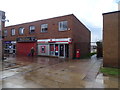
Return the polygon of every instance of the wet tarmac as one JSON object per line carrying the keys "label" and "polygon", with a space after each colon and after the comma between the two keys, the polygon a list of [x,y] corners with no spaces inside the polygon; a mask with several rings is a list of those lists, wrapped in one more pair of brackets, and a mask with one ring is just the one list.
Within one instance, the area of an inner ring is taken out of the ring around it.
{"label": "wet tarmac", "polygon": [[[118,84],[119,82],[117,77],[108,76],[104,76],[103,74],[99,72],[99,69],[102,65],[102,59],[98,59],[94,56],[90,59],[72,60],[62,59],[58,58],[40,57],[10,57],[4,61],[3,66],[3,70],[4,71],[0,72],[2,75],[0,83],[1,84],[3,88],[118,88]],[[2,81],[4,83],[1,83]],[[7,65],[6,63],[7,61]],[[9,65],[10,64],[12,65]]]}

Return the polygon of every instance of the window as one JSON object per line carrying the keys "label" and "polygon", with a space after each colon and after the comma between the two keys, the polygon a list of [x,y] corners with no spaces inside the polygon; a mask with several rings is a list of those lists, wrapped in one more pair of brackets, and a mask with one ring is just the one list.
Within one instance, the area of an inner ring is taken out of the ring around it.
{"label": "window", "polygon": [[50,44],[50,55],[54,56],[55,51],[54,53],[55,48],[54,50],[54,44]]}
{"label": "window", "polygon": [[42,24],[41,27],[41,32],[47,32],[48,28],[48,24]]}
{"label": "window", "polygon": [[45,53],[45,46],[41,46],[41,53]]}
{"label": "window", "polygon": [[59,31],[63,31],[68,29],[68,24],[67,26],[68,22],[66,21],[62,21],[60,22],[59,23]]}
{"label": "window", "polygon": [[24,29],[25,28],[21,27],[19,29],[19,34],[22,35],[24,34]]}
{"label": "window", "polygon": [[32,33],[35,33],[35,26],[31,25],[29,28],[30,32],[29,30],[30,34]]}
{"label": "window", "polygon": [[7,30],[4,30],[4,36],[7,36],[8,33]]}
{"label": "window", "polygon": [[11,29],[11,34],[12,36],[15,35],[15,29]]}

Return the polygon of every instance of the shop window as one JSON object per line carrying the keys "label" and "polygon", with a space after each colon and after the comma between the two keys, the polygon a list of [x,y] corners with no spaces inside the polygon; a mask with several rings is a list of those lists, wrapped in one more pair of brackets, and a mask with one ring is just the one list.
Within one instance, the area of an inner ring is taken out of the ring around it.
{"label": "shop window", "polygon": [[13,53],[16,53],[15,49],[14,51],[13,49]]}
{"label": "shop window", "polygon": [[13,49],[16,49],[16,47],[17,46],[13,45]]}
{"label": "shop window", "polygon": [[58,56],[58,44],[55,44],[55,55]]}
{"label": "shop window", "polygon": [[48,24],[42,24],[41,27],[41,32],[47,32],[48,28]]}
{"label": "shop window", "polygon": [[66,21],[62,21],[60,22],[59,23],[59,31],[64,31],[68,29],[68,22]]}
{"label": "shop window", "polygon": [[30,34],[35,33],[35,26],[31,25],[29,28],[29,32]]}
{"label": "shop window", "polygon": [[45,46],[41,46],[41,53],[45,53]]}
{"label": "shop window", "polygon": [[7,30],[4,30],[4,36],[6,37],[8,34]]}
{"label": "shop window", "polygon": [[15,29],[11,29],[11,34],[12,36],[15,35]]}
{"label": "shop window", "polygon": [[6,50],[8,46],[8,45],[6,43],[5,48]]}
{"label": "shop window", "polygon": [[50,55],[54,56],[54,44],[50,44]]}
{"label": "shop window", "polygon": [[21,27],[19,29],[19,34],[22,35],[24,34],[24,29],[25,28]]}

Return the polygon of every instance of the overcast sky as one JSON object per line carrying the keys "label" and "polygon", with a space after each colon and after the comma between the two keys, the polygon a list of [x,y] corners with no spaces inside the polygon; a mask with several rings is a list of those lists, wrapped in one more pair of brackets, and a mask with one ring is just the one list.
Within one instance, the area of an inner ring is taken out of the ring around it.
{"label": "overcast sky", "polygon": [[6,22],[6,26],[8,26],[22,23],[34,21],[44,19],[60,16],[69,14],[73,14],[85,25],[89,28],[92,33],[91,37],[92,41],[92,42],[103,39],[102,38],[102,26],[103,22],[102,13],[104,13],[118,10],[118,6],[115,0],[0,0],[0,10],[1,10],[6,12],[6,18],[9,19],[9,22]]}

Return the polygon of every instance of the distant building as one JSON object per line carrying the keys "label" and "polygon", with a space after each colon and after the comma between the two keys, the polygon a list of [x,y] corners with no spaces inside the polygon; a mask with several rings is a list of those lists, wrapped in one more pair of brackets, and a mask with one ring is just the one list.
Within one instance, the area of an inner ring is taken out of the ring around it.
{"label": "distant building", "polygon": [[120,11],[116,11],[114,12],[104,13],[103,16],[103,66],[106,67],[119,67],[118,62],[120,62],[120,52],[119,54],[120,48],[119,49],[120,45],[120,39],[119,41],[120,37]]}
{"label": "distant building", "polygon": [[103,46],[102,41],[98,41],[96,42],[97,46],[97,58],[99,58],[103,57]]}
{"label": "distant building", "polygon": [[68,58],[74,58],[76,53],[76,49],[80,49],[80,54],[81,56],[90,53],[90,49],[91,33],[86,26],[79,21],[73,14],[69,14],[71,15],[67,15],[53,18],[41,20],[15,25],[9,26],[4,28],[4,41],[5,47],[4,49],[6,53],[15,53],[18,55],[26,55],[30,52],[30,48],[33,47],[37,50],[36,55],[45,56],[50,56]]}
{"label": "distant building", "polygon": [[91,53],[93,53],[97,52],[97,46],[95,45],[91,45]]}

